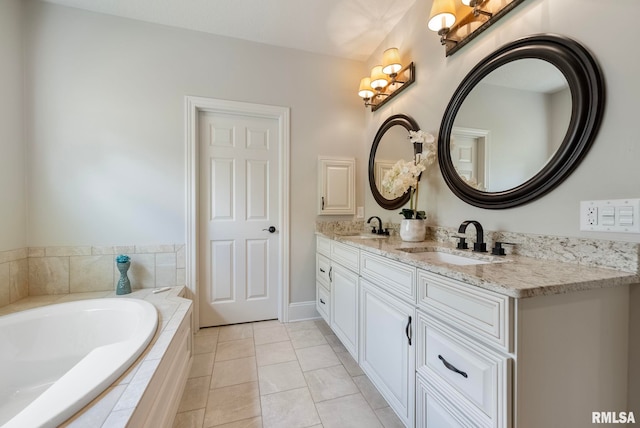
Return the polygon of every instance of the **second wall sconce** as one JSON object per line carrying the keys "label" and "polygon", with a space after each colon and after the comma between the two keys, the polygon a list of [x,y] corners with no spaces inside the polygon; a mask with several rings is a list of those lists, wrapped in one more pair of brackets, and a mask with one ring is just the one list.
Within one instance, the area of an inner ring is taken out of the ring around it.
{"label": "second wall sconce", "polygon": [[375,111],[415,81],[415,67],[413,62],[403,67],[400,60],[400,56],[397,48],[389,48],[383,52],[383,60],[381,65],[376,65],[371,71],[371,75],[361,79],[358,94],[364,101],[366,106],[371,106],[371,112]]}
{"label": "second wall sconce", "polygon": [[446,56],[450,56],[525,0],[434,0],[428,22],[428,28],[440,35],[441,44],[445,46]]}

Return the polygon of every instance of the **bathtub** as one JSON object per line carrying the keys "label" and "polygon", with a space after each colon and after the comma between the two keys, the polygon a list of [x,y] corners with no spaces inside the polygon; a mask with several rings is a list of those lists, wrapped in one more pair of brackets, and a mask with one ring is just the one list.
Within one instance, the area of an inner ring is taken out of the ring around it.
{"label": "bathtub", "polygon": [[142,300],[126,298],[105,298],[62,303],[24,311],[0,317],[0,426],[4,428],[56,427],[90,402],[122,375],[146,348],[156,332],[158,317],[155,307],[150,303]]}

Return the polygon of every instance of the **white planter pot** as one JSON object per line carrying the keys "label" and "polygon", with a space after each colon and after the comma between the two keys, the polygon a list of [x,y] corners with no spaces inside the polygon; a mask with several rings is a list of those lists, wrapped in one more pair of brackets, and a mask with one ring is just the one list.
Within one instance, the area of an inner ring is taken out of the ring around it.
{"label": "white planter pot", "polygon": [[421,219],[402,219],[400,226],[400,236],[403,241],[417,242],[424,241],[426,234],[426,224],[425,220]]}

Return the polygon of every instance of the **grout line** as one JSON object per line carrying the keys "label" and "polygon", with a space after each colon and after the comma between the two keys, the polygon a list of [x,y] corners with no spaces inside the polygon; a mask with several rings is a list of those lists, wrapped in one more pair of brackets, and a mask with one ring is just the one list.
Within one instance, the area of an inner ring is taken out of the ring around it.
{"label": "grout line", "polygon": [[[262,344],[260,345],[268,345],[276,343],[282,343],[289,342],[290,346],[294,350],[295,360],[303,376],[305,384],[305,387],[309,393],[315,410],[321,424],[323,424],[323,422],[317,407],[318,403],[339,399],[350,396],[361,395],[369,408],[373,413],[380,424],[380,425],[384,427],[384,423],[376,411],[371,405],[362,392],[362,390],[356,382],[356,386],[359,392],[316,402],[311,394],[310,387],[304,372],[302,369],[297,352],[298,349],[294,349],[289,330],[285,327],[289,340]],[[257,353],[255,352],[257,345],[255,341],[255,323],[251,323],[252,325],[253,338],[254,356],[254,366],[256,373],[256,382],[258,390],[258,404],[260,408],[260,415],[243,419],[241,421],[252,419],[255,417],[260,417],[263,425],[264,423],[264,418],[262,404],[262,396],[260,386],[259,367],[257,363]],[[215,358],[218,351],[219,339],[219,331],[216,340],[216,346],[213,352],[213,362],[210,373],[210,382],[206,392],[207,397],[205,401],[208,403],[210,394],[215,390],[232,386],[240,385],[242,384],[230,385],[212,389],[210,385],[213,385],[213,373],[218,362]],[[327,368],[341,366],[349,375],[350,380],[355,383],[354,378],[361,376],[366,376],[366,374],[351,375],[341,360],[340,360],[338,364],[322,368]],[[206,404],[204,408],[195,409],[179,413],[184,413],[196,411],[203,409],[205,413],[203,419],[202,427],[204,427],[204,422],[206,415]],[[327,336],[332,335],[334,333],[325,334],[321,328],[316,325],[316,328],[321,332],[324,339],[326,340]],[[278,391],[273,393],[264,395],[266,396],[287,391]],[[239,357],[226,361],[230,361],[249,357]],[[332,352],[337,356],[337,352],[331,347]],[[252,381],[248,382],[244,382],[241,384],[252,383]],[[190,379],[195,379],[199,377],[207,377],[205,376],[200,376]],[[302,350],[307,348],[298,348]],[[222,342],[223,344],[230,341]]]}

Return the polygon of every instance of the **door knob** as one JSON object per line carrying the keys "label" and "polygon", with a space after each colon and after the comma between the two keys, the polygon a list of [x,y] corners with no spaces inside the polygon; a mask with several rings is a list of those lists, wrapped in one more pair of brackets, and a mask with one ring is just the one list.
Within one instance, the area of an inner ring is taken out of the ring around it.
{"label": "door knob", "polygon": [[267,229],[263,229],[263,231],[267,231],[271,233],[275,233],[276,232],[276,228],[275,226],[271,226]]}

